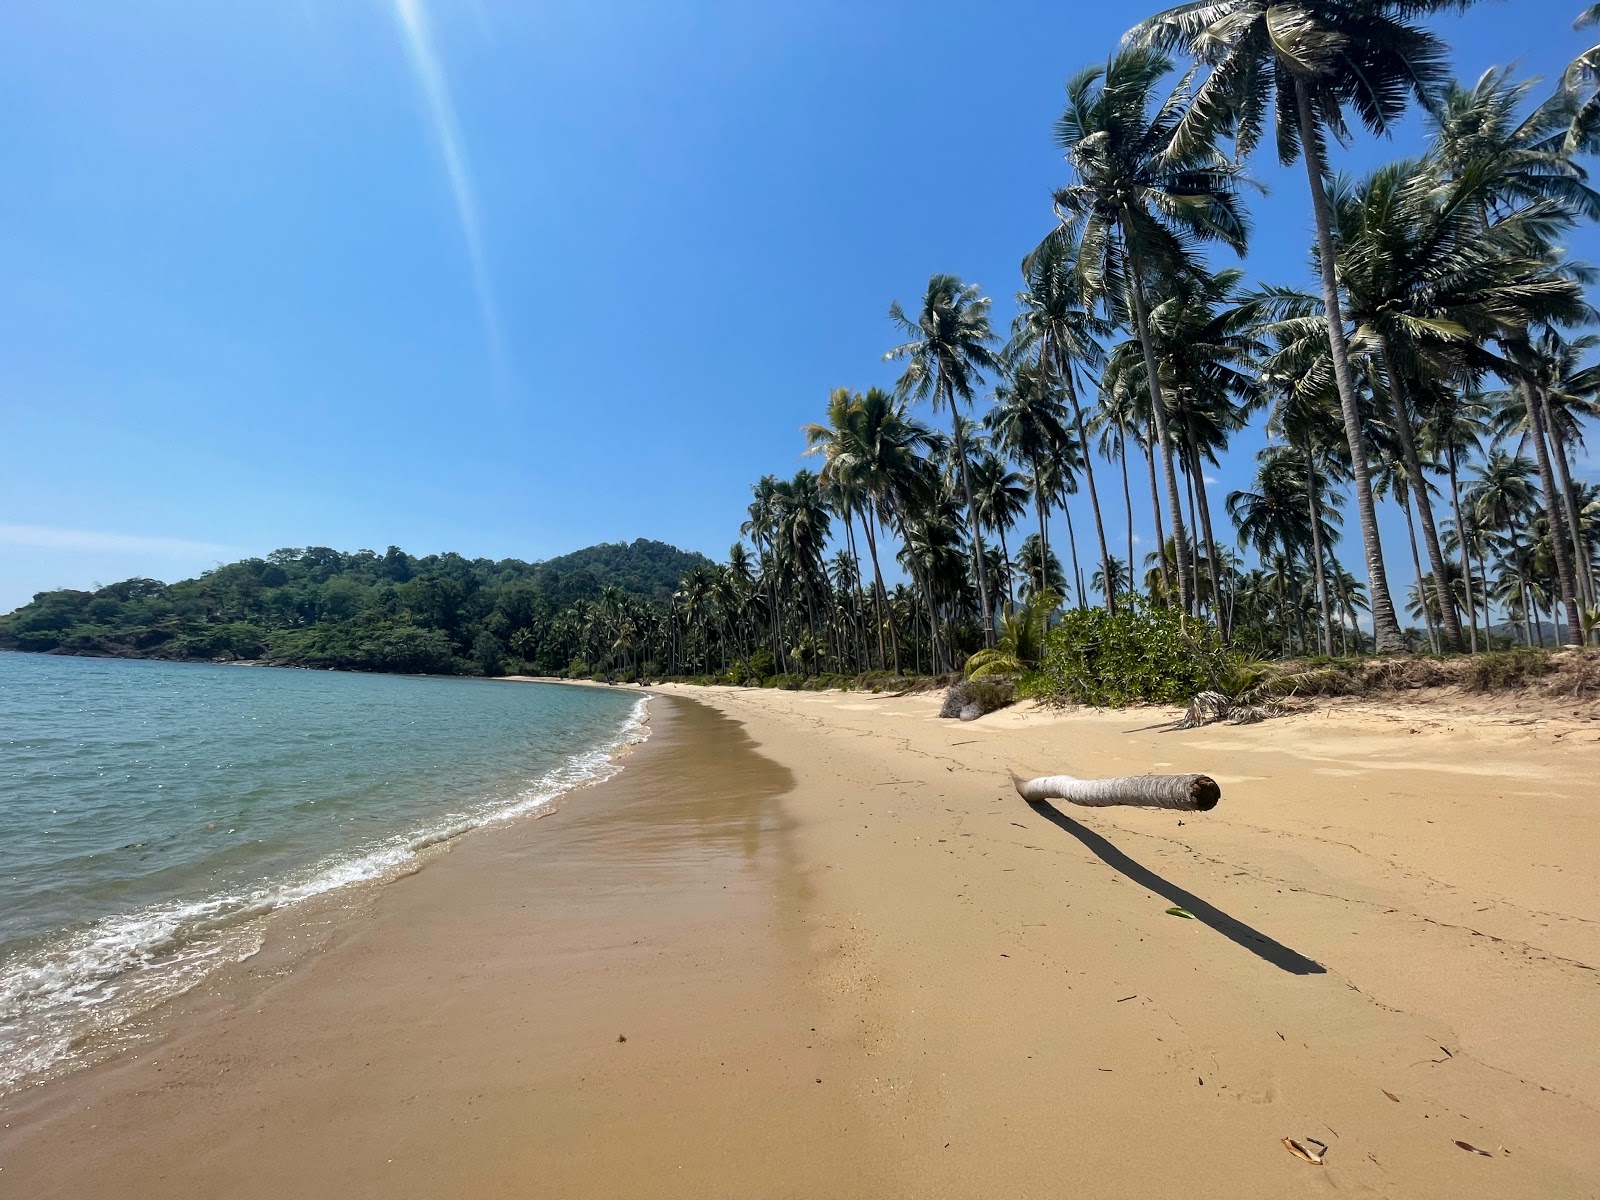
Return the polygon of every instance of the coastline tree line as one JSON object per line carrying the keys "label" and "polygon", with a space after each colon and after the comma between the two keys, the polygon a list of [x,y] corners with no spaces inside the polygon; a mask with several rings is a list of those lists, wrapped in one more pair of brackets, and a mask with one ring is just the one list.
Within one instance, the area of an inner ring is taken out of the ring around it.
{"label": "coastline tree line", "polygon": [[[1569,256],[1563,239],[1600,214],[1584,161],[1600,147],[1600,46],[1580,56],[1551,90],[1499,68],[1468,84],[1451,78],[1446,44],[1420,20],[1467,7],[1447,0],[1202,0],[1141,21],[1106,62],[1075,74],[1054,131],[1069,172],[1053,196],[1054,226],[1022,258],[1016,320],[1001,332],[978,285],[935,273],[915,307],[888,309],[901,340],[884,354],[903,368],[894,392],[837,390],[806,437],[819,469],[760,481],[728,563],[691,572],[675,598],[671,640],[653,644],[680,672],[953,671],[980,649],[1009,663],[1052,609],[1164,609],[1246,655],[1287,657],[1585,643],[1600,624],[1600,487],[1578,477],[1586,423],[1600,412],[1592,268]],[[1266,140],[1281,163],[1305,168],[1315,286],[1249,282],[1242,268],[1212,261],[1249,252],[1248,165]],[[1425,151],[1355,179],[1334,172],[1336,150],[1363,134],[1385,137],[1414,108],[1427,122]],[[1259,420],[1270,435],[1250,484],[1216,500],[1205,481],[1236,433]],[[1403,513],[1413,586],[1397,593],[1377,530],[1380,502]],[[1141,562],[1132,539],[1137,508],[1160,534]],[[1358,540],[1364,572],[1347,571],[1335,550]],[[1114,505],[1127,524],[1125,544],[1108,539],[1106,513]],[[1064,498],[1084,494],[1092,521],[1078,529]],[[892,556],[908,583],[886,587],[883,562]]]}
{"label": "coastline tree line", "polygon": [[[1014,322],[998,330],[979,285],[936,273],[915,305],[892,304],[885,356],[901,368],[893,391],[837,389],[804,435],[816,468],[757,481],[737,542],[721,565],[647,542],[648,579],[599,570],[574,592],[549,586],[549,565],[305,549],[233,565],[172,588],[137,579],[96,592],[48,592],[0,623],[0,644],[14,648],[246,658],[378,670],[732,678],[956,670],[981,651],[986,667],[1037,663],[1052,613],[1079,638],[1120,621],[1183,631],[1245,655],[1287,657],[1426,650],[1441,653],[1586,642],[1600,625],[1600,487],[1579,475],[1586,426],[1600,411],[1592,268],[1569,255],[1564,239],[1600,215],[1585,163],[1600,147],[1600,45],[1578,57],[1552,86],[1494,69],[1472,83],[1452,79],[1446,45],[1426,21],[1466,7],[1466,0],[1202,0],[1141,21],[1105,61],[1072,76],[1054,131],[1067,171],[1042,214],[1043,239],[1022,254]],[[1242,266],[1251,243],[1249,163],[1264,153],[1303,168],[1313,241],[1310,285],[1250,280]],[[1356,179],[1336,172],[1338,151],[1360,136],[1386,137],[1413,111],[1427,126],[1425,149]],[[1241,431],[1259,421],[1270,435],[1248,486],[1213,497],[1205,479]],[[1403,513],[1411,588],[1397,592],[1377,527],[1380,503]],[[1135,513],[1159,534],[1141,559],[1134,541]],[[1089,521],[1075,525],[1070,496],[1087,498]],[[1110,512],[1126,525],[1125,541],[1107,537]]]}

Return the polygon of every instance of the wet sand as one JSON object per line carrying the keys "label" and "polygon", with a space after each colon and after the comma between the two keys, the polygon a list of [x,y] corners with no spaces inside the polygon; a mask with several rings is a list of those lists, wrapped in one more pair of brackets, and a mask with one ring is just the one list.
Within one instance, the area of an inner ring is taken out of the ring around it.
{"label": "wet sand", "polygon": [[[615,780],[576,794],[551,818],[466,838],[416,875],[269,939],[268,952],[176,1007],[138,1051],[0,1104],[0,1194],[25,1196],[1098,1197],[1196,1196],[1595,1197],[1600,1189],[1600,724],[1348,709],[1175,734],[1151,711],[1051,714],[1013,709],[970,724],[935,720],[937,698],[683,688],[657,691],[652,736]],[[1204,815],[1027,806],[1006,786],[1006,769],[1091,775],[1202,770],[1223,783],[1222,806]],[[1327,1144],[1322,1167],[1291,1157],[1282,1138]]]}
{"label": "wet sand", "polygon": [[793,784],[788,771],[756,753],[735,723],[701,706],[660,698],[651,705],[652,736],[612,781],[573,793],[551,817],[467,836],[416,874],[381,887],[342,910],[283,922],[260,955],[171,1007],[139,1050],[0,1102],[0,1194],[9,1197],[601,1197],[813,1194],[801,1178],[873,1179],[873,1168],[850,1139],[863,1125],[835,1062],[858,1057],[837,1031],[824,1030],[795,973],[800,887],[778,798]]}

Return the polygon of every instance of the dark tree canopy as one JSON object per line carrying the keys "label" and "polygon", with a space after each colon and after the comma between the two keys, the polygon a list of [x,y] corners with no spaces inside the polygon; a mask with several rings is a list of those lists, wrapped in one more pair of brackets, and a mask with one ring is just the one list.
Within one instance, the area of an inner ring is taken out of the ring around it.
{"label": "dark tree canopy", "polygon": [[514,660],[541,672],[568,666],[553,634],[557,616],[577,603],[595,601],[610,588],[645,601],[666,602],[684,574],[710,560],[660,542],[640,539],[633,542],[597,545],[540,563],[467,558],[451,553],[416,558],[391,545],[382,556],[368,549],[346,554],[326,547],[291,548],[225,565],[194,579],[169,584],[137,577],[91,591],[63,590],[39,593],[31,603],[0,619],[0,649],[87,655],[195,660],[260,660],[283,665],[410,673],[496,674]]}

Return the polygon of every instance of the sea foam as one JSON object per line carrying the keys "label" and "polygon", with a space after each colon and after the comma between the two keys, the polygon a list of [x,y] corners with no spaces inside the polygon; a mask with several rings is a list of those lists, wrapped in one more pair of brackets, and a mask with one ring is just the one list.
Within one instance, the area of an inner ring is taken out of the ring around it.
{"label": "sea foam", "polygon": [[134,1017],[195,987],[222,965],[244,961],[262,948],[265,916],[348,886],[392,880],[419,868],[423,852],[473,830],[538,814],[573,790],[608,780],[622,769],[625,752],[649,737],[647,698],[641,697],[613,741],[570,756],[511,796],[453,812],[433,822],[250,888],[217,892],[199,900],[158,904],[104,918],[16,953],[0,966],[0,1093],[53,1077],[83,1061],[86,1051],[107,1051],[119,1045],[117,1034]]}

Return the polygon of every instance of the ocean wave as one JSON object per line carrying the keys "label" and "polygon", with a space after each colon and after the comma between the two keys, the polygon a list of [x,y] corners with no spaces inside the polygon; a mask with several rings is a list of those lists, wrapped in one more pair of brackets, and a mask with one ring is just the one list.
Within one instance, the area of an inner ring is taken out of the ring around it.
{"label": "ocean wave", "polygon": [[563,794],[610,779],[622,769],[625,752],[649,737],[647,698],[640,698],[614,740],[573,756],[510,797],[485,802],[476,809],[444,815],[434,824],[414,829],[250,889],[217,893],[198,900],[169,902],[109,917],[19,952],[0,966],[0,1093],[47,1078],[71,1066],[78,1051],[161,1002],[188,991],[224,964],[242,961],[260,950],[265,931],[259,918],[351,885],[395,879],[418,868],[422,852],[484,826],[512,821],[551,807]]}

